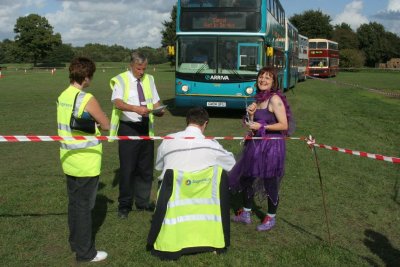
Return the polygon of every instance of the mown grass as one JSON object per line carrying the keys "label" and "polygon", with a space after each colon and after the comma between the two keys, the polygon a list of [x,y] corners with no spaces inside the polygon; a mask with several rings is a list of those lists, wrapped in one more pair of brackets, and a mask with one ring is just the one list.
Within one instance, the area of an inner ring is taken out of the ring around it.
{"label": "mown grass", "polygon": [[[94,227],[97,248],[106,250],[110,256],[101,266],[265,266],[396,266],[400,261],[400,184],[399,165],[321,149],[317,150],[327,202],[332,242],[329,246],[319,181],[312,152],[302,141],[290,140],[288,144],[286,171],[281,190],[281,204],[279,208],[276,228],[267,233],[257,233],[254,225],[260,221],[257,215],[253,215],[253,226],[231,225],[231,247],[226,255],[201,254],[185,257],[174,263],[160,261],[145,251],[146,238],[150,223],[151,215],[143,212],[132,212],[127,220],[122,221],[117,218],[118,181],[116,177],[118,166],[117,144],[104,142],[103,170],[94,215]],[[60,167],[58,151],[59,144],[55,142],[27,143],[0,143],[0,266],[72,266],[76,264],[67,242],[68,235],[66,209],[67,201],[65,180]],[[391,156],[399,156],[399,122],[400,100],[377,94],[358,88],[329,83],[335,81],[356,83],[369,87],[392,90],[399,93],[400,76],[396,73],[340,73],[339,77],[329,80],[308,80],[287,93],[297,124],[296,136],[313,135],[318,143]],[[5,70],[0,81],[0,110],[2,117],[0,128],[0,135],[24,135],[29,134],[56,135],[56,98],[68,84],[68,73],[64,70],[58,70],[54,76],[50,72],[18,71]],[[173,107],[174,72],[168,65],[149,67],[148,71],[155,76],[158,89],[163,101],[169,105],[169,110],[164,117],[156,119],[156,133],[161,136],[184,127],[184,111]],[[220,111],[210,111],[211,121],[206,134],[212,136],[241,136],[245,133],[240,122],[242,111]],[[123,70],[125,66],[101,69],[99,65],[92,87],[88,90],[94,94],[108,115],[111,111],[109,79]],[[239,141],[220,141],[226,148],[238,155],[241,148]],[[265,202],[257,201],[261,212],[265,210]]]}

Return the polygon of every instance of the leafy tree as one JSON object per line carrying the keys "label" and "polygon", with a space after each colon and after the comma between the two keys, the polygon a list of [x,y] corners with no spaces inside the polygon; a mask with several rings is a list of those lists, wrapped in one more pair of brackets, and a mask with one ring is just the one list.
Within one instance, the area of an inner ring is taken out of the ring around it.
{"label": "leafy tree", "polygon": [[74,53],[79,56],[84,56],[88,57],[97,62],[129,62],[129,55],[130,49],[117,45],[108,46],[106,45],[95,43],[96,44],[90,43],[82,47],[78,47],[74,49]]}
{"label": "leafy tree", "polygon": [[342,49],[339,51],[340,55],[340,67],[343,68],[360,68],[364,66],[365,58],[363,52],[357,49]]}
{"label": "leafy tree", "polygon": [[372,22],[368,24],[362,24],[357,30],[357,34],[360,46],[359,47],[364,53],[366,57],[366,65],[372,67],[379,63],[384,62],[385,48],[386,44],[385,43],[385,31],[383,25],[375,22]]}
{"label": "leafy tree", "polygon": [[97,62],[107,62],[107,56],[106,52],[107,46],[105,45],[100,44],[96,43],[90,43],[85,45],[85,46],[78,49],[77,48],[76,55],[79,56],[85,56]]}
{"label": "leafy tree", "polygon": [[[177,7],[178,6],[174,5],[171,12],[170,17],[170,21],[164,21],[163,24],[165,28],[161,31],[162,37],[161,44],[162,42],[162,47],[166,48],[166,47],[175,45],[176,33],[176,23],[177,11]],[[166,53],[167,52],[162,52],[167,58],[171,65],[172,67],[174,64],[175,59],[174,55]]]}
{"label": "leafy tree", "polygon": [[53,64],[65,62],[70,62],[71,60],[74,56],[74,52],[71,44],[63,44],[53,47],[53,48],[43,60],[44,63],[51,63]]}
{"label": "leafy tree", "polygon": [[177,11],[177,7],[175,4],[172,9],[170,17],[170,21],[165,21],[163,22],[164,28],[161,32],[162,36],[162,38],[161,42],[163,47],[164,47],[175,44],[176,32],[176,21]]}
{"label": "leafy tree", "polygon": [[339,25],[336,25],[334,28],[332,39],[333,40],[339,43],[340,50],[341,49],[358,49],[359,45],[359,43],[357,35],[351,28],[349,24],[343,23]]}
{"label": "leafy tree", "polygon": [[1,64],[2,63],[19,63],[23,62],[24,58],[21,50],[16,44],[14,41],[7,39],[0,43],[0,50],[2,55],[0,59]]}
{"label": "leafy tree", "polygon": [[108,58],[110,62],[129,62],[130,58],[130,50],[127,48],[115,44],[107,48],[109,56]]}
{"label": "leafy tree", "polygon": [[162,48],[155,49],[150,47],[143,47],[133,50],[143,54],[147,57],[149,64],[159,64],[167,62],[167,57],[166,50]]}
{"label": "leafy tree", "polygon": [[330,16],[322,13],[322,11],[318,10],[317,11],[313,10],[308,10],[300,14],[295,14],[289,19],[292,24],[298,29],[300,34],[307,36],[309,38],[324,38],[331,39],[333,32],[333,26],[329,23],[332,21]]}
{"label": "leafy tree", "polygon": [[45,17],[42,17],[36,14],[31,14],[25,17],[19,17],[14,27],[14,31],[17,35],[15,36],[16,44],[22,49],[26,59],[31,59],[36,67],[38,61],[42,59],[51,51],[52,51],[53,47],[61,44],[61,36],[59,33],[53,34],[53,27],[49,23]]}
{"label": "leafy tree", "polygon": [[4,64],[5,55],[5,51],[3,47],[3,45],[4,44],[0,43],[0,65],[3,61]]}
{"label": "leafy tree", "polygon": [[386,62],[392,58],[400,58],[400,37],[395,34],[391,32],[385,32],[385,34],[383,38],[384,39],[383,50],[384,50],[383,55],[382,62]]}

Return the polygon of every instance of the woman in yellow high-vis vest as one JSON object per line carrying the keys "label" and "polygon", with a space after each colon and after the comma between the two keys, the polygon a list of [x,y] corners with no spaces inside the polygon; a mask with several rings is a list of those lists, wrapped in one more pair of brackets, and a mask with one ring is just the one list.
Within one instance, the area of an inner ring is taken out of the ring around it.
{"label": "woman in yellow high-vis vest", "polygon": [[[91,212],[95,203],[101,168],[102,144],[98,141],[77,140],[73,141],[61,141],[60,156],[63,171],[67,177],[68,208],[69,242],[72,251],[76,253],[76,257],[77,261],[90,261],[94,262],[103,260],[107,257],[107,253],[103,251],[97,251],[94,244],[92,236],[92,221]],[[97,125],[103,130],[109,130],[110,126],[109,120],[92,94],[84,92],[83,89],[89,86],[93,77],[96,67],[93,61],[84,57],[79,57],[72,60],[69,67],[69,75],[70,83],[69,87],[62,92],[58,98],[57,105],[57,113],[58,135],[67,137],[74,136],[94,136],[101,135]],[[70,122],[72,112],[76,117],[91,119],[96,122],[95,133],[91,134],[84,132],[71,129]]]}

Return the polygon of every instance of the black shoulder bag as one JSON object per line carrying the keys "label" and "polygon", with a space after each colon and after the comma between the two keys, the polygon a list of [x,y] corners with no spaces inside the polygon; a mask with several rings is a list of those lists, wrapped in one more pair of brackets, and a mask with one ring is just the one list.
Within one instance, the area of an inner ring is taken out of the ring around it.
{"label": "black shoulder bag", "polygon": [[77,96],[79,95],[79,91],[76,96],[74,101],[73,108],[70,121],[70,127],[71,129],[88,133],[93,134],[96,132],[96,123],[94,119],[79,118],[74,115],[75,108]]}

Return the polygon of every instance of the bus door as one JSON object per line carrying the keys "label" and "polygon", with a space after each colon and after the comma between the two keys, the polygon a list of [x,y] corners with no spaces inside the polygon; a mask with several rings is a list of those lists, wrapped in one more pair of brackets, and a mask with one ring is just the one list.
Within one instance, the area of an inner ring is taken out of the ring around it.
{"label": "bus door", "polygon": [[238,65],[240,70],[259,71],[262,65],[262,53],[261,44],[247,43],[238,43]]}

